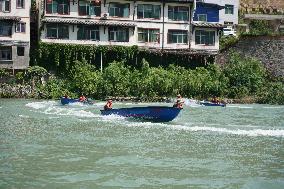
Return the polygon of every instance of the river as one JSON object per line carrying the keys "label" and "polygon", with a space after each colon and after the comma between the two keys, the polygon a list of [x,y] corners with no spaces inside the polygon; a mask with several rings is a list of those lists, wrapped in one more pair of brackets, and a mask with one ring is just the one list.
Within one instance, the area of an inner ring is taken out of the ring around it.
{"label": "river", "polygon": [[[249,104],[250,105],[230,104],[226,108],[218,107],[201,107],[189,101],[176,119],[168,123],[162,123],[140,122],[115,116],[101,116],[99,111],[103,106],[105,102],[98,102],[93,105],[85,105],[77,104],[65,106],[60,105],[58,101],[45,101],[14,99],[0,99],[0,188],[108,188],[171,188],[212,189],[216,188],[237,189],[284,189],[284,106]],[[114,102],[114,108],[135,106],[135,104]],[[165,103],[142,103],[141,105],[173,105]]]}

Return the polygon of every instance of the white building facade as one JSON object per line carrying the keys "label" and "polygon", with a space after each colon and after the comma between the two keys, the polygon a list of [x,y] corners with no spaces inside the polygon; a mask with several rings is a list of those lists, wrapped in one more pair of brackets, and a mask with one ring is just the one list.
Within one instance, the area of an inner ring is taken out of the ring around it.
{"label": "white building facade", "polygon": [[206,47],[202,44],[195,44],[191,47],[192,41],[192,16],[193,0],[163,0],[159,1],[151,0],[76,0],[40,0],[40,25],[40,39],[42,42],[53,43],[88,44],[91,45],[114,45],[131,46],[136,45],[141,48],[173,50],[194,49],[202,49],[219,50],[219,38],[216,38],[213,45]]}
{"label": "white building facade", "polygon": [[26,69],[29,65],[29,60],[30,38],[30,14],[31,0],[0,0],[0,68],[15,69]]}

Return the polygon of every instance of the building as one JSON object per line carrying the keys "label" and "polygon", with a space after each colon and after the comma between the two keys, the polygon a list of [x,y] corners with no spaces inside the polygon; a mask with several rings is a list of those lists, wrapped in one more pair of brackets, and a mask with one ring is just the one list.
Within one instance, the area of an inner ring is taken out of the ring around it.
{"label": "building", "polygon": [[219,40],[220,32],[223,28],[223,24],[220,24],[219,12],[223,9],[223,7],[219,5],[211,3],[198,2],[197,1],[195,10],[193,15],[192,28],[192,32],[193,34],[191,42],[191,48],[206,51],[211,51],[216,53],[219,48]]}
{"label": "building", "polygon": [[[195,4],[195,0],[98,0],[39,0],[40,20],[40,38],[41,42],[54,43],[87,44],[92,45],[116,45],[129,46],[136,45],[141,48],[169,50],[205,50],[217,52],[219,48],[219,44],[218,31],[222,24],[217,25],[219,20],[210,25],[206,25],[207,21],[201,21],[193,25],[192,22],[192,16]],[[210,38],[210,43],[204,43],[208,35],[215,36]],[[219,11],[219,5],[214,7]],[[199,29],[193,31],[193,28]]]}
{"label": "building", "polygon": [[284,1],[282,0],[273,0],[275,1],[267,0],[258,1],[248,0],[240,0],[240,11],[244,24],[241,24],[246,27],[246,32],[250,32],[251,22],[252,22],[259,20],[266,22],[273,33],[278,34],[276,33],[283,35],[284,33]]}
{"label": "building", "polygon": [[0,68],[4,68],[16,70],[22,69],[26,69],[29,65],[29,60],[30,38],[30,12],[31,0],[0,0]]}
{"label": "building", "polygon": [[217,4],[224,7],[224,8],[220,10],[219,15],[219,23],[226,25],[237,25],[238,23],[238,18],[239,2],[240,4],[239,0],[203,0],[204,2],[209,3]]}

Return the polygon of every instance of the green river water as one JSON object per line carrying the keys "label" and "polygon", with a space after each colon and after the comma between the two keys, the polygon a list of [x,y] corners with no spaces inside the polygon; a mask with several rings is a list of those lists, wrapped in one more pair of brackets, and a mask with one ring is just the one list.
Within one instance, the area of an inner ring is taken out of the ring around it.
{"label": "green river water", "polygon": [[[217,188],[232,189],[284,189],[284,106],[260,105],[248,105],[230,104],[226,108],[216,107],[201,107],[188,100],[185,107],[176,119],[168,123],[162,123],[140,122],[115,116],[101,116],[99,111],[103,106],[105,102],[99,102],[94,105],[85,105],[77,104],[65,106],[60,105],[58,101],[47,101],[4,99],[0,99],[0,188],[125,188],[170,188],[211,189]],[[114,102],[114,108],[135,106],[138,104]],[[142,106],[155,105],[173,105],[165,103],[141,103]]]}

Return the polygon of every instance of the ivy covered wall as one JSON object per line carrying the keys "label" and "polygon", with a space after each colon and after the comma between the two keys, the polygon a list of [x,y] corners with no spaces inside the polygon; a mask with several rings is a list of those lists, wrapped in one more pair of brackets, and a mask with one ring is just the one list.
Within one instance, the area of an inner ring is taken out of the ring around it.
{"label": "ivy covered wall", "polygon": [[68,70],[72,63],[76,60],[80,61],[84,59],[90,64],[95,65],[99,70],[101,62],[101,52],[103,56],[103,67],[106,67],[110,63],[114,61],[124,61],[127,65],[139,68],[141,66],[141,62],[143,58],[148,61],[151,67],[159,67],[157,66],[167,67],[171,64],[182,66],[186,68],[194,68],[199,66],[203,66],[208,63],[212,63],[214,60],[213,56],[208,56],[195,55],[182,52],[163,52],[159,50],[152,50],[140,49],[136,46],[127,47],[123,46],[98,46],[80,45],[66,44],[44,43],[42,42],[38,44],[38,49],[32,52],[31,65],[36,65],[44,67],[49,70],[57,71],[55,72],[59,73],[63,73]]}

